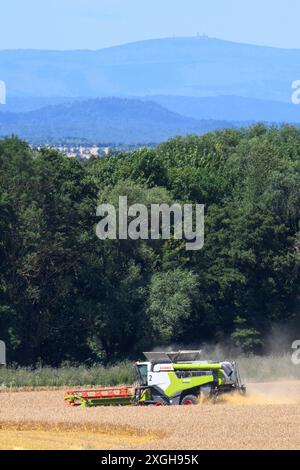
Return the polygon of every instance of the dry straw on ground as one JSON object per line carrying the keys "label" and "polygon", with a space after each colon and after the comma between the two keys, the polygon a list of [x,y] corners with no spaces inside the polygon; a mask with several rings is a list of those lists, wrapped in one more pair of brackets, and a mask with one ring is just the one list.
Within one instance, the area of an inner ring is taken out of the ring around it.
{"label": "dry straw on ground", "polygon": [[6,405],[0,408],[0,449],[169,449],[300,449],[300,381],[258,384],[251,384],[247,398],[237,397],[228,397],[215,404],[207,403],[193,407],[102,407],[87,409],[68,407],[63,403],[63,391],[41,391],[13,393],[7,392],[1,394],[1,402]]}

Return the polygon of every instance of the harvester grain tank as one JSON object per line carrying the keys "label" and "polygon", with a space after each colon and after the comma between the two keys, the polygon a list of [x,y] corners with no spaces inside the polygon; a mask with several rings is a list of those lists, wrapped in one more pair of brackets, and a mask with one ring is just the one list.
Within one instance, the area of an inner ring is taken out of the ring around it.
{"label": "harvester grain tank", "polygon": [[146,362],[136,362],[135,367],[138,374],[138,383],[135,387],[127,386],[86,390],[68,391],[65,396],[65,400],[71,405],[91,406],[104,405],[154,405],[158,406],[165,405],[191,405],[199,403],[204,398],[210,399],[214,401],[222,394],[236,392],[245,395],[246,389],[242,383],[237,363],[228,361],[221,362],[201,360],[201,351],[179,351],[175,352],[144,352]]}

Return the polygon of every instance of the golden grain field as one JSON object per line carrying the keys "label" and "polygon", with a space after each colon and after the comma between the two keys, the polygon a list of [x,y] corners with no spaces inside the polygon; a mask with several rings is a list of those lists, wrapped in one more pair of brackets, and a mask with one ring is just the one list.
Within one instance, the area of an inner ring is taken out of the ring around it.
{"label": "golden grain field", "polygon": [[152,449],[300,449],[300,381],[287,381],[261,384],[249,384],[247,397],[229,396],[221,400],[217,404],[207,403],[197,406],[179,407],[114,407],[80,408],[68,407],[63,400],[64,392],[60,390],[38,391],[20,391],[4,392],[0,394],[0,449]]}

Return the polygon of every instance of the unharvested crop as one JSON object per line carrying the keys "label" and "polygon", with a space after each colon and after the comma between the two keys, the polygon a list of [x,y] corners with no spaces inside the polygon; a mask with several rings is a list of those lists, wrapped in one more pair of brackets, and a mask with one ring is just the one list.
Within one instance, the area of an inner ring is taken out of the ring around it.
{"label": "unharvested crop", "polygon": [[259,384],[250,384],[247,397],[227,397],[214,404],[209,402],[193,407],[102,407],[86,409],[68,407],[63,402],[63,391],[15,392],[3,392],[1,399],[6,405],[0,409],[0,448],[77,449],[215,449],[300,449],[300,381],[287,381]]}

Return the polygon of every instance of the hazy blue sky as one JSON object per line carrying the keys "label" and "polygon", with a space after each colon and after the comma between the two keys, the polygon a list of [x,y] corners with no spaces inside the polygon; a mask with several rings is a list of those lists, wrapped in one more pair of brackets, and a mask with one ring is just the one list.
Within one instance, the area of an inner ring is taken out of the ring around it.
{"label": "hazy blue sky", "polygon": [[43,0],[4,0],[0,6],[0,49],[29,48],[58,49],[68,49],[83,48],[96,49],[138,40],[172,36],[193,36],[197,33],[205,33],[210,36],[234,41],[283,47],[300,48],[300,0],[294,0]]}

